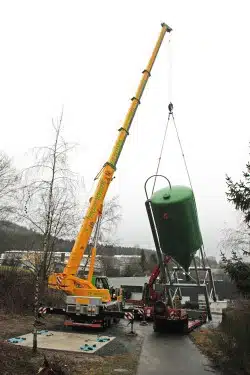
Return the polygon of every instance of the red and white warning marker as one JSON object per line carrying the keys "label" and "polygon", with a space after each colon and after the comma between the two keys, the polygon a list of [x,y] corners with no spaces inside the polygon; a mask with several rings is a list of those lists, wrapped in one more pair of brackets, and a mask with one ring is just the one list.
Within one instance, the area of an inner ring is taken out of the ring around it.
{"label": "red and white warning marker", "polygon": [[125,312],[124,318],[127,320],[134,320],[134,314],[131,312]]}
{"label": "red and white warning marker", "polygon": [[41,314],[46,314],[47,310],[47,308],[45,307],[41,307],[38,309],[38,313]]}
{"label": "red and white warning marker", "polygon": [[136,311],[139,316],[143,317],[144,313],[144,309],[137,308],[135,311]]}

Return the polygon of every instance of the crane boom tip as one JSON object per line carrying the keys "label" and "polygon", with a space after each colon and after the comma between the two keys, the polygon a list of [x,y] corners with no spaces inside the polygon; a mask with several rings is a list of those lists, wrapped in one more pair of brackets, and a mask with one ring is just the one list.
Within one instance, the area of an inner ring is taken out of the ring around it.
{"label": "crane boom tip", "polygon": [[167,30],[167,32],[171,32],[172,30],[172,28],[165,23],[164,22],[160,25],[163,27],[165,26]]}

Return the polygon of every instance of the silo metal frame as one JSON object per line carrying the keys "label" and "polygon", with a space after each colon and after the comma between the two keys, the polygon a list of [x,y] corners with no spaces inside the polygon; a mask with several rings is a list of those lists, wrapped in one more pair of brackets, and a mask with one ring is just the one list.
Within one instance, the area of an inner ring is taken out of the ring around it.
{"label": "silo metal frame", "polygon": [[[209,320],[212,320],[212,315],[210,305],[210,299],[212,298],[215,303],[217,299],[214,282],[211,268],[206,261],[206,258],[203,245],[199,250],[200,263],[198,266],[194,254],[192,257],[193,267],[189,267],[188,272],[171,256],[171,260],[175,265],[172,270],[169,269],[169,265],[164,263],[164,256],[161,247],[158,233],[154,218],[151,202],[147,192],[147,183],[152,178],[162,177],[166,180],[171,188],[171,183],[166,176],[156,174],[149,177],[144,184],[145,193],[147,198],[145,204],[146,209],[152,233],[153,237],[158,260],[159,262],[161,273],[161,285],[163,285],[165,293],[165,300],[168,300],[169,307],[174,307],[174,299],[177,294],[182,299],[182,295],[181,288],[199,288],[204,294],[206,306],[207,316]],[[186,276],[187,283],[179,283],[179,272]],[[191,271],[194,271],[195,277],[190,275]],[[201,272],[205,272],[205,276],[201,277]],[[199,307],[199,311],[203,311]]]}

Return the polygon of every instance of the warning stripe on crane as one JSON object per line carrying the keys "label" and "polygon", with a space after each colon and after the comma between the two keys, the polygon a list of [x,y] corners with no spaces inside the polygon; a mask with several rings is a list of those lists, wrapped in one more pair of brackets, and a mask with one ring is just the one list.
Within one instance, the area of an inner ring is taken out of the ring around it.
{"label": "warning stripe on crane", "polygon": [[128,320],[134,320],[134,314],[131,312],[126,312],[124,316],[125,319]]}
{"label": "warning stripe on crane", "polygon": [[143,316],[144,314],[144,310],[142,309],[137,308],[135,311],[138,313],[136,314]]}
{"label": "warning stripe on crane", "polygon": [[63,279],[61,278],[63,277],[57,276],[56,275],[57,283],[61,285]]}

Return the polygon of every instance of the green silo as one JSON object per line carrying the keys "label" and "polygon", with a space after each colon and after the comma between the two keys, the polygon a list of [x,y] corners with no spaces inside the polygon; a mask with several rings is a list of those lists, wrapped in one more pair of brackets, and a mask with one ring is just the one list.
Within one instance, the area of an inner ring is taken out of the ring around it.
{"label": "green silo", "polygon": [[193,192],[190,188],[183,186],[174,186],[161,189],[154,193],[151,199],[151,205],[161,247],[164,254],[171,256],[187,271],[192,260],[192,257],[202,245],[202,238],[199,226],[198,216]]}

